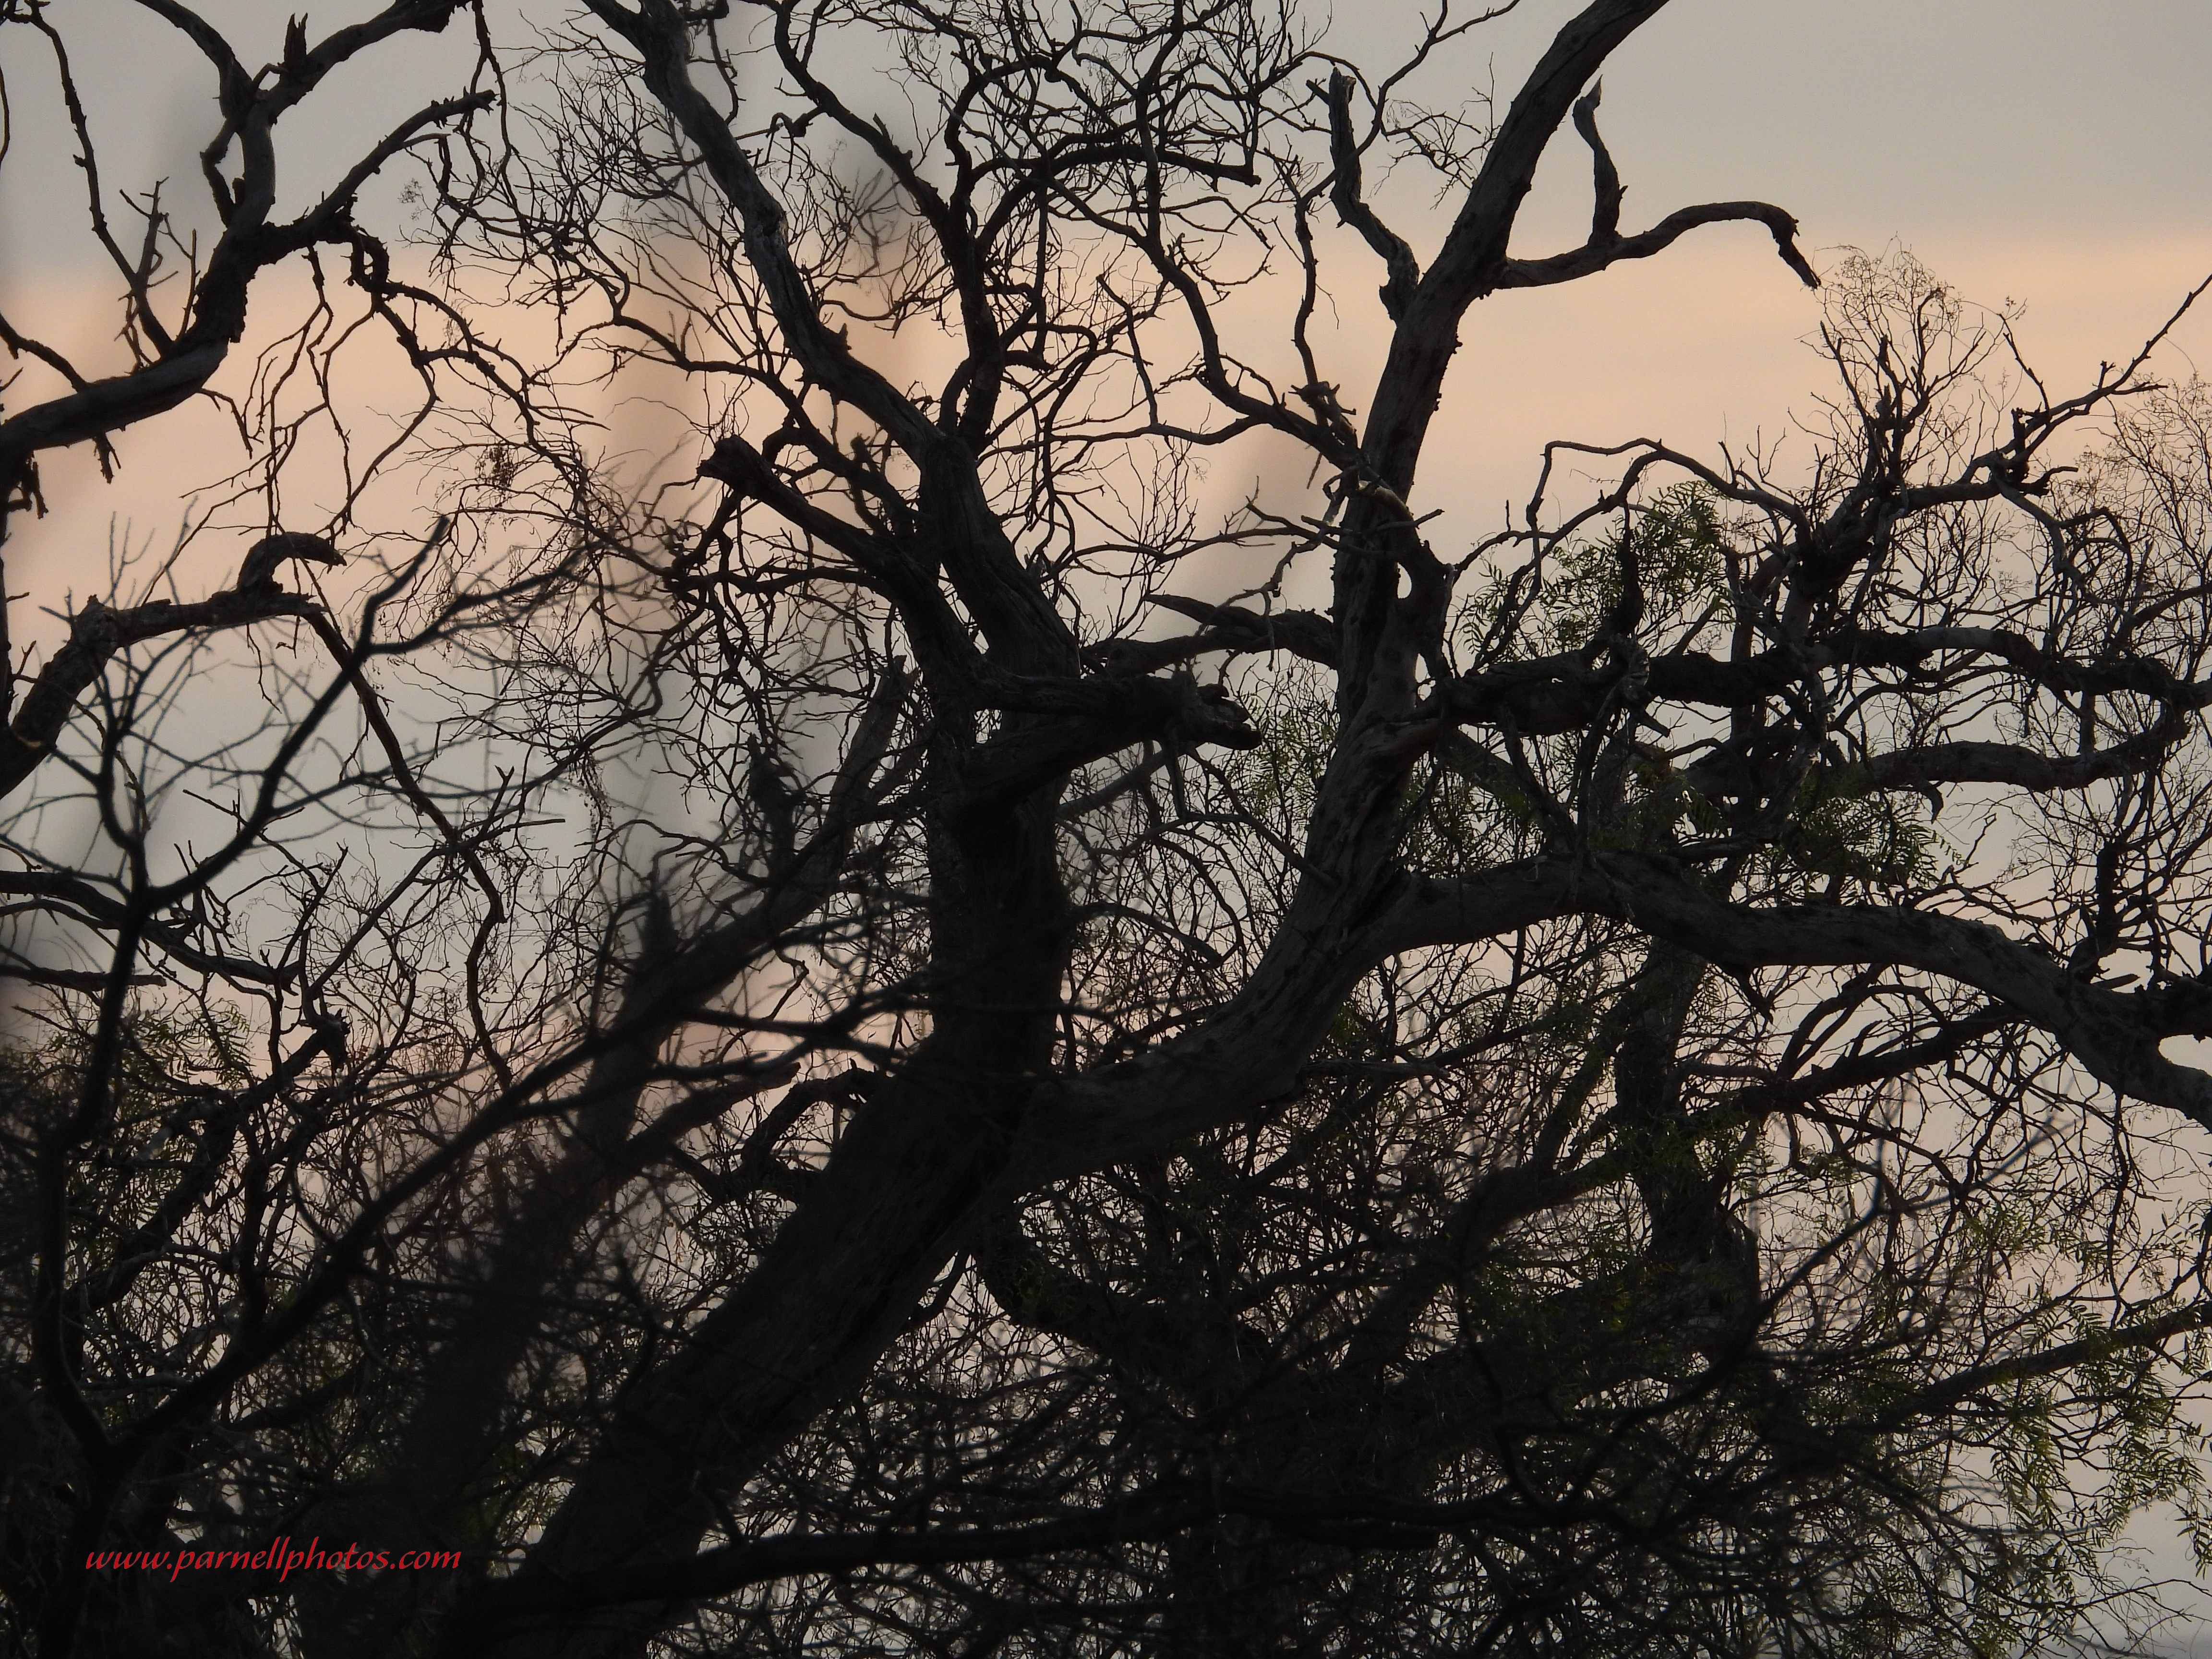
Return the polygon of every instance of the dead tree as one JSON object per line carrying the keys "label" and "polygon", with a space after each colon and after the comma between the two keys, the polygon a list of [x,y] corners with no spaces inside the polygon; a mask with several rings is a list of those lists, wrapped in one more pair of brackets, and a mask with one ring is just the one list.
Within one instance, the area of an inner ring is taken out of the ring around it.
{"label": "dead tree", "polygon": [[[436,478],[456,526],[342,622],[249,572],[190,629],[264,614],[319,617],[338,672],[275,690],[232,841],[176,878],[149,874],[161,814],[129,805],[157,701],[145,665],[76,640],[46,667],[118,875],[104,886],[18,838],[23,887],[118,941],[104,967],[48,973],[54,1035],[21,1047],[7,1178],[35,1219],[11,1247],[8,1589],[42,1656],[176,1639],[198,1652],[1091,1651],[1849,1650],[1899,1630],[1966,1647],[2087,1604],[2094,1532],[2024,1445],[2109,1459],[2108,1513],[2184,1490],[2171,1366],[2201,1326],[2201,1243],[2160,1224],[2151,1140],[2212,1126],[2212,1079],[2160,1045],[2212,1032],[2203,981],[2204,403],[2150,385],[2147,352],[2075,397],[1993,391],[2006,336],[1909,264],[1829,272],[1833,425],[1806,477],[1647,443],[1552,446],[1522,525],[1444,551],[1419,474],[1449,465],[1443,380],[1468,310],[1735,225],[1771,236],[1789,280],[1815,281],[1781,208],[1718,201],[1626,231],[1595,76],[1664,0],[1595,0],[1567,18],[1495,123],[1409,99],[1478,22],[1441,12],[1385,74],[1334,60],[1295,13],[1242,1],[1110,6],[589,3],[504,76],[503,133],[458,136],[429,191],[445,334],[408,337],[452,418]],[[134,1577],[84,1565],[103,1549],[254,1548],[276,1533],[467,1554],[463,1573]],[[1549,258],[1508,252],[1540,158],[1571,125],[1593,161],[1590,236]],[[1194,459],[1258,434],[1299,451],[1316,493],[1198,522]],[[681,465],[641,478],[580,416],[596,379],[694,412]],[[1382,360],[1341,363],[1313,321],[1346,254],[1381,262]],[[1407,234],[1366,182],[1384,161],[1435,168],[1449,196],[1433,237]],[[1196,554],[1260,548],[1273,575],[1221,602],[1179,590]],[[340,208],[283,234],[347,244],[373,299],[397,281]],[[222,140],[246,143],[269,91],[311,81],[284,64],[239,83]],[[361,708],[374,768],[314,744],[339,703]],[[2103,422],[2100,459],[2069,473],[2048,458]],[[1602,461],[1608,482],[1571,501],[1554,479]],[[1284,599],[1319,563],[1326,601]]]}

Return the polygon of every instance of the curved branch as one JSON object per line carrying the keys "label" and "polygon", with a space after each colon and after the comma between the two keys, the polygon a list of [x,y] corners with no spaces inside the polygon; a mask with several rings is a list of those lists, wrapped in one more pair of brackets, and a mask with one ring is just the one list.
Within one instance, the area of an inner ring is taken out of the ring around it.
{"label": "curved branch", "polygon": [[49,753],[83,692],[98,678],[116,651],[124,646],[187,629],[232,628],[277,617],[313,618],[319,611],[313,599],[274,586],[235,588],[191,605],[158,600],[118,611],[93,599],[71,619],[69,637],[41,669],[0,741],[0,797],[21,786]]}
{"label": "curved branch", "polygon": [[1578,912],[1611,916],[1730,969],[1893,963],[1973,987],[2052,1035],[2097,1079],[2122,1096],[2165,1106],[2212,1128],[2212,1076],[2163,1058],[2158,1045],[2169,1036],[2212,1036],[2212,992],[2192,982],[2121,993],[2088,984],[2032,944],[2013,939],[1994,927],[1927,910],[1860,904],[1755,907],[1728,903],[1705,892],[1668,864],[1643,854],[1594,854],[1582,866],[1550,860],[1510,866],[1462,881],[1418,879],[1377,940],[1390,951],[1489,938],[1500,883],[1549,893],[1559,915]]}
{"label": "curved branch", "polygon": [[1820,288],[1820,278],[1796,245],[1797,220],[1779,207],[1752,200],[1702,204],[1677,210],[1650,228],[1632,236],[1595,237],[1578,249],[1540,259],[1506,259],[1501,266],[1494,285],[1500,289],[1550,285],[1592,275],[1620,261],[1648,258],[1662,251],[1690,230],[1717,222],[1750,222],[1764,224],[1772,235],[1781,258],[1809,289]]}
{"label": "curved branch", "polygon": [[2123,1096],[2170,1108],[2212,1129],[2212,1076],[2163,1058],[2158,1046],[2168,1036],[2212,1035],[2212,988],[2191,981],[2124,993],[2087,984],[2040,950],[1989,926],[1929,911],[1864,905],[1735,906],[1710,896],[1671,866],[1648,856],[1621,854],[1516,861],[1459,880],[1409,878],[1394,902],[1360,927],[1328,939],[1279,934],[1244,989],[1199,1031],[1090,1076],[1055,1080],[1028,1121],[1017,1165],[1024,1187],[1092,1170],[1232,1120],[1297,1088],[1299,1066],[1358,979],[1381,962],[1405,951],[1492,939],[1541,922],[1577,915],[1609,916],[1730,969],[1892,963],[1972,986],[2054,1036],[2097,1079]]}
{"label": "curved branch", "polygon": [[1942,783],[1984,782],[2012,785],[2038,793],[2081,788],[2094,781],[2144,772],[2155,767],[2183,735],[2180,720],[2170,717],[2143,734],[2106,748],[2069,756],[2049,756],[2021,745],[1990,742],[1957,742],[1904,750],[1876,757],[1850,770],[1838,782],[1849,782],[1854,793],[1919,789]]}
{"label": "curved branch", "polygon": [[1410,245],[1387,227],[1363,198],[1360,152],[1352,130],[1350,108],[1352,88],[1352,81],[1340,71],[1332,74],[1327,90],[1333,169],[1330,198],[1343,223],[1357,230],[1385,263],[1388,279],[1379,292],[1382,305],[1393,322],[1400,319],[1421,275]]}
{"label": "curved branch", "polygon": [[1597,128],[1595,114],[1601,99],[1601,81],[1572,106],[1572,123],[1593,154],[1593,222],[1589,243],[1595,246],[1618,242],[1620,207],[1626,191],[1618,170]]}

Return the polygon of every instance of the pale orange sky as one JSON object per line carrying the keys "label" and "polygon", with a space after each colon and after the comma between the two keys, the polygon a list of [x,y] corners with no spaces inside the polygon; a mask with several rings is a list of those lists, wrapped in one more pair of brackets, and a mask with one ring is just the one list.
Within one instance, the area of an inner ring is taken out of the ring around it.
{"label": "pale orange sky", "polygon": [[[1901,244],[1973,300],[2023,303],[2022,343],[2055,389],[2079,384],[2101,358],[2125,356],[2212,266],[2212,103],[2199,90],[2212,58],[2212,5],[2195,0],[1677,0],[1608,64],[1601,119],[1628,185],[1626,228],[1694,200],[1762,196],[1795,212],[1816,264],[1842,246]],[[1472,316],[1422,477],[1445,538],[1496,528],[1506,499],[1522,500],[1545,439],[1656,436],[1693,451],[1776,431],[1821,387],[1821,364],[1801,343],[1819,313],[1754,228],[1703,230],[1657,258],[1561,289],[1498,295]],[[191,190],[209,112],[204,69],[131,0],[66,0],[51,14],[76,42],[112,192],[169,178],[172,200]],[[82,307],[109,283],[61,228],[82,222],[81,187],[64,147],[49,143],[35,68],[9,38],[16,144],[0,178],[0,287],[16,325],[93,342],[112,324]],[[205,481],[222,448],[218,424],[168,416],[158,431],[126,437],[122,483],[100,487],[82,465],[48,465],[54,519],[23,529],[10,551],[11,574],[46,593],[56,576],[81,592],[98,585],[112,516],[160,537],[174,530],[182,487]],[[308,196],[365,137],[465,75],[468,43],[461,27],[403,40],[337,88],[337,107],[295,117],[286,193]],[[1430,102],[1449,103],[1494,80],[1502,98],[1571,6],[1564,0],[1523,0],[1420,88]],[[1356,406],[1372,379],[1379,340],[1373,261],[1353,245],[1332,270],[1345,329],[1326,371]],[[1524,217],[1518,251],[1544,252],[1577,239],[1588,216],[1586,154],[1569,133],[1553,149]],[[1408,0],[1338,5],[1329,45],[1374,66],[1423,8]],[[216,0],[206,8],[248,57],[276,55],[286,9],[268,0]],[[1447,215],[1404,177],[1381,184],[1382,198],[1417,246],[1434,243]],[[1274,470],[1263,453],[1217,458],[1207,499],[1225,508]],[[2162,367],[2179,375],[2212,356],[2212,315],[2185,324]],[[501,30],[562,14],[530,0],[503,0]],[[1279,337],[1263,299],[1237,323]],[[863,70],[854,95],[896,87]]]}
{"label": "pale orange sky", "polygon": [[[1901,244],[1973,300],[2023,304],[2020,338],[2055,391],[2079,386],[2103,358],[2124,358],[2212,267],[2212,2],[2179,0],[1678,0],[1607,66],[1602,121],[1626,181],[1630,230],[1692,201],[1763,197],[1794,212],[1817,265],[1842,246]],[[1822,365],[1802,343],[1820,313],[1753,228],[1702,231],[1661,258],[1562,289],[1503,295],[1476,309],[1423,471],[1424,504],[1448,507],[1437,540],[1490,530],[1525,495],[1546,439],[1657,437],[1693,452],[1778,431],[1823,388]],[[190,489],[232,464],[219,419],[204,410],[170,416],[122,441],[123,478],[103,485],[83,457],[56,459],[45,471],[52,517],[20,524],[9,551],[9,586],[43,606],[102,590],[112,526],[167,544]],[[3,32],[15,146],[0,178],[0,292],[16,325],[98,349],[112,321],[85,303],[113,286],[81,242],[82,191],[20,29]],[[77,46],[112,191],[167,179],[189,193],[210,124],[204,68],[130,0],[58,0],[48,14]],[[456,88],[468,44],[459,27],[441,40],[407,40],[342,82],[343,111],[296,155],[286,190],[307,193],[408,106]],[[1356,246],[1334,269],[1344,325],[1326,371],[1358,405],[1376,372],[1380,273]],[[1547,252],[1577,239],[1588,216],[1586,155],[1567,134],[1541,174],[1517,251]],[[1502,92],[1571,7],[1563,0],[1527,0],[1453,70],[1463,88],[1494,72]],[[1414,0],[1340,0],[1336,45],[1364,62],[1416,15]],[[271,0],[222,0],[206,8],[252,59],[276,57],[289,6]],[[2160,365],[2175,376],[2212,363],[2212,301],[2179,331]],[[1207,488],[1212,507],[1231,507],[1272,465],[1255,453],[1219,459]],[[1400,180],[1383,197],[1415,243],[1432,246],[1445,215]],[[2136,1528],[2159,1571],[2188,1571],[2168,1521],[2151,1516]],[[237,541],[185,574],[187,593],[227,579]],[[1245,585],[1250,569],[1228,561],[1193,574],[1192,591]],[[318,30],[368,11],[368,0],[316,5]],[[501,27],[565,10],[506,0]],[[360,395],[399,401],[399,382],[370,374]],[[1271,320],[1257,308],[1236,320],[1264,334]]]}

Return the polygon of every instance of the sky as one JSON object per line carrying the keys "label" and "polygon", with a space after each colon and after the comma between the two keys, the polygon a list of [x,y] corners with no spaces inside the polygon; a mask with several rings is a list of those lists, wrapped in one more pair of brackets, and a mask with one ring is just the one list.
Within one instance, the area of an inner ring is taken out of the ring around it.
{"label": "sky", "polygon": [[[1973,300],[2021,305],[2022,345],[2056,389],[2071,387],[2133,350],[2212,266],[2212,4],[2204,0],[1676,0],[1607,64],[1601,120],[1627,185],[1625,229],[1693,202],[1754,197],[1796,216],[1804,247],[1824,267],[1847,248],[1905,248]],[[1498,296],[1468,319],[1430,472],[1460,526],[1489,529],[1526,490],[1545,439],[1654,437],[1696,452],[1782,434],[1821,385],[1820,364],[1805,345],[1820,307],[1778,262],[1763,230],[1737,225],[1702,231],[1662,257],[1561,289]],[[82,186],[20,27],[0,39],[9,82],[11,149],[0,173],[0,307],[17,327],[97,350],[112,321],[87,301],[106,281],[65,228],[82,222]],[[112,191],[192,187],[212,109],[204,67],[131,0],[56,0],[47,11],[77,53]],[[9,550],[9,586],[49,601],[101,590],[112,524],[159,535],[217,443],[175,422],[125,441],[122,478],[110,488],[83,465],[49,469],[53,517],[21,530]],[[408,39],[340,80],[283,186],[295,204],[413,103],[450,91],[465,70],[468,42],[458,27],[441,39]],[[1587,155],[1570,135],[1555,146],[1524,218],[1516,252],[1542,254],[1579,241],[1589,212]],[[1509,91],[1571,6],[1559,0],[1522,0],[1452,72]],[[1378,64],[1417,15],[1413,0],[1340,0],[1330,41],[1347,56]],[[1353,403],[1378,339],[1370,274],[1352,264],[1341,283],[1340,358]],[[278,55],[287,7],[264,0],[210,5],[250,62]],[[2175,377],[2212,368],[2212,301],[2178,329],[2159,366]],[[1383,190],[1417,244],[1439,235],[1446,215],[1401,183]],[[2137,1528],[2154,1571],[2185,1571],[2185,1558],[2155,1520]],[[1217,471],[1213,504],[1231,506],[1268,463]],[[370,0],[321,0],[315,32],[370,10]],[[559,15],[529,0],[507,0],[500,27]]]}
{"label": "sky", "polygon": [[[2086,382],[2103,358],[2124,359],[2212,265],[2212,100],[2200,93],[2212,56],[2212,4],[2184,0],[1678,0],[1617,52],[1606,71],[1601,123],[1627,185],[1625,229],[1699,200],[1761,198],[1793,212],[1815,264],[1830,265],[1847,248],[1905,248],[1972,300],[2024,307],[2019,337],[2055,388]],[[1698,231],[1662,255],[1566,288],[1498,295],[1471,315],[1447,396],[1450,425],[1430,465],[1457,534],[1487,532],[1526,491],[1544,440],[1655,437],[1700,452],[1784,433],[1823,380],[1806,340],[1820,313],[1754,226]],[[205,67],[134,0],[60,0],[50,11],[76,50],[112,193],[169,179],[169,200],[189,200],[212,112]],[[82,221],[82,187],[19,28],[2,36],[16,136],[0,179],[0,287],[10,321],[52,337],[96,347],[112,322],[83,299],[104,282],[84,239],[57,233]],[[465,25],[438,37],[405,36],[336,78],[286,132],[285,198],[301,204],[414,103],[457,88],[471,52]],[[1492,85],[1502,101],[1572,7],[1563,0],[1525,0],[1476,33],[1422,89],[1439,104]],[[1579,241],[1589,212],[1587,155],[1569,133],[1553,148],[1523,216],[1515,251],[1542,254]],[[148,525],[174,518],[176,445],[156,438],[121,492],[54,467],[56,505]],[[1376,273],[1356,247],[1335,283],[1343,332],[1330,371],[1356,408],[1380,347]],[[1414,0],[1345,0],[1330,20],[1330,46],[1365,64],[1383,65],[1423,9]],[[251,63],[278,55],[287,9],[269,0],[216,0],[206,8]],[[10,560],[74,569],[93,539],[74,514],[13,546]],[[1417,247],[1439,236],[1449,215],[1403,177],[1380,189]],[[2179,328],[2161,369],[2182,376],[2212,352],[2212,307]],[[1273,468],[1265,457],[1218,465],[1208,503],[1225,510]],[[500,0],[494,27],[510,37],[562,14],[534,0]],[[341,20],[336,9],[314,15],[315,33]]]}
{"label": "sky", "polygon": [[[1622,227],[1630,232],[1692,202],[1750,198],[1778,204],[1799,219],[1802,245],[1823,269],[1845,248],[1908,250],[1971,301],[2024,307],[2019,337],[2054,388],[2087,381],[2102,359],[2124,360],[2212,268],[2212,5],[2179,0],[1677,0],[1613,56],[1605,72],[1601,124],[1628,188]],[[1820,304],[1789,276],[1760,228],[1733,225],[1697,232],[1662,255],[1559,290],[1501,295],[1476,309],[1452,390],[1481,425],[1471,465],[1495,495],[1543,438],[1656,436],[1696,449],[1777,430],[1821,383],[1820,365],[1804,344]],[[1550,150],[1514,247],[1537,255],[1574,245],[1589,222],[1588,153],[1567,134]],[[1489,29],[1502,96],[1570,8],[1524,3]],[[2163,369],[2183,375],[2212,356],[2212,315],[2185,322]],[[1416,8],[1388,3],[1339,9],[1375,34]]]}

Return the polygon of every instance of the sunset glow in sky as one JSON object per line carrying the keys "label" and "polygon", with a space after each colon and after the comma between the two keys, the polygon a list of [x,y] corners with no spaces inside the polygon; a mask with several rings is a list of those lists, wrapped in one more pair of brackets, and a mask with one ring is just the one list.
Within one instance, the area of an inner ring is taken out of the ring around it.
{"label": "sunset glow in sky", "polygon": [[[1600,120],[1626,185],[1625,231],[1698,202],[1764,199],[1796,216],[1803,250],[1825,270],[1855,249],[1907,251],[1972,301],[2015,311],[2021,348],[2059,397],[2090,384],[2102,362],[2127,361],[2212,270],[2212,0],[1678,0],[1608,63]],[[1549,439],[1611,445],[1641,436],[1705,457],[1758,451],[1786,476],[1829,374],[1808,343],[1822,311],[1755,224],[1698,230],[1664,254],[1560,288],[1498,294],[1468,318],[1413,506],[1441,514],[1428,533],[1449,557],[1519,513]],[[116,548],[164,548],[246,457],[229,416],[205,400],[122,436],[112,483],[87,449],[42,463],[48,516],[12,526],[7,583],[48,608],[106,593]],[[43,65],[7,40],[11,151],[0,187],[0,308],[15,328],[69,351],[93,374],[119,369],[114,274],[86,231],[83,185]],[[197,154],[215,131],[210,73],[173,33],[132,0],[56,0],[50,11],[85,80],[107,201],[155,187],[211,228]],[[461,27],[438,39],[403,39],[346,70],[343,131],[315,128],[319,102],[282,134],[295,208],[410,109],[455,90],[468,76],[474,44]],[[1357,416],[1375,381],[1387,337],[1372,253],[1329,227],[1322,371]],[[1500,109],[1573,0],[1520,0],[1420,88],[1432,101],[1494,84]],[[1570,131],[1555,141],[1516,238],[1516,253],[1542,256],[1579,244],[1589,225],[1589,155]],[[1200,508],[1216,524],[1255,493],[1293,512],[1311,461],[1258,443],[1210,456]],[[698,447],[681,410],[654,405],[628,382],[599,407],[609,449],[688,472]],[[1421,12],[1415,0],[1338,0],[1327,47],[1372,70],[1388,66]],[[364,433],[404,415],[421,390],[396,352],[364,337],[338,394]],[[230,398],[252,398],[253,350],[295,322],[312,296],[296,261],[257,291],[252,337],[216,383]],[[1256,362],[1281,349],[1297,285],[1269,276],[1224,313],[1238,356]],[[1411,175],[1373,179],[1375,200],[1425,258],[1456,206]],[[177,566],[177,592],[196,598],[230,580],[260,502],[249,499]],[[338,496],[338,457],[309,447],[284,484],[285,528],[320,528]],[[278,56],[288,13],[276,0],[227,0],[202,8],[252,60]],[[398,538],[420,538],[438,507],[416,477],[395,474],[362,517]],[[2212,295],[2154,359],[2166,379],[2212,374]],[[1215,599],[1264,578],[1272,552],[1237,550],[1194,562],[1185,592]],[[558,0],[499,0],[495,27],[512,43],[567,15]],[[2136,1527],[2154,1572],[2189,1571],[2164,1516]],[[899,88],[863,65],[853,96],[896,104]],[[518,312],[499,319],[517,342],[544,341],[545,319]],[[319,33],[368,1],[318,0]],[[18,408],[47,391],[33,366],[9,400]],[[400,223],[395,183],[362,210]],[[1579,506],[1590,487],[1569,474],[1553,500]],[[52,621],[18,627],[15,645],[55,637]]]}
{"label": "sunset glow in sky", "polygon": [[[1624,229],[1696,201],[1761,198],[1795,213],[1815,265],[1830,265],[1845,247],[1905,247],[1972,301],[2023,307],[2019,338],[2054,390],[2087,383],[2100,359],[2125,359],[2212,265],[2212,104],[2200,91],[2212,54],[2212,9],[2193,0],[1679,0],[1613,57],[1601,119],[1627,185]],[[1525,496],[1544,440],[1657,437],[1693,452],[1773,441],[1823,386],[1822,364],[1803,343],[1820,313],[1755,226],[1730,225],[1696,232],[1662,256],[1558,289],[1503,294],[1475,308],[1447,396],[1448,440],[1432,447],[1425,481],[1454,533],[1480,534]],[[75,0],[57,12],[88,84],[109,194],[168,179],[168,200],[189,201],[212,114],[206,69],[130,0]],[[99,356],[113,319],[101,301],[112,282],[82,231],[82,185],[66,153],[52,145],[40,78],[9,64],[18,137],[0,195],[0,277],[15,326]],[[174,532],[183,495],[222,471],[222,423],[210,412],[124,438],[124,477],[110,487],[88,463],[48,465],[49,520],[19,527],[10,574],[85,592],[99,583],[112,520],[157,537]],[[351,69],[344,131],[285,131],[293,186],[305,193],[404,111],[465,76],[470,44],[459,31],[394,41],[373,76]],[[1459,78],[1504,100],[1570,5],[1524,0],[1475,33],[1422,91],[1443,102]],[[1327,367],[1355,408],[1378,362],[1382,326],[1373,258],[1346,237],[1332,268],[1338,334]],[[1589,212],[1587,155],[1570,132],[1555,143],[1524,216],[1516,252],[1547,253],[1580,240]],[[1412,0],[1337,6],[1326,45],[1356,62],[1381,66],[1419,14]],[[1417,248],[1433,245],[1450,212],[1415,180],[1381,180],[1378,196]],[[284,11],[261,0],[230,0],[204,9],[247,52],[278,52]],[[1216,461],[1207,504],[1225,511],[1269,476],[1269,458],[1255,452]],[[2210,315],[2185,321],[2160,365],[2183,377],[2212,351]],[[1279,337],[1280,295],[1260,291],[1237,319],[1257,341]],[[558,10],[510,3],[500,27],[517,40]]]}

